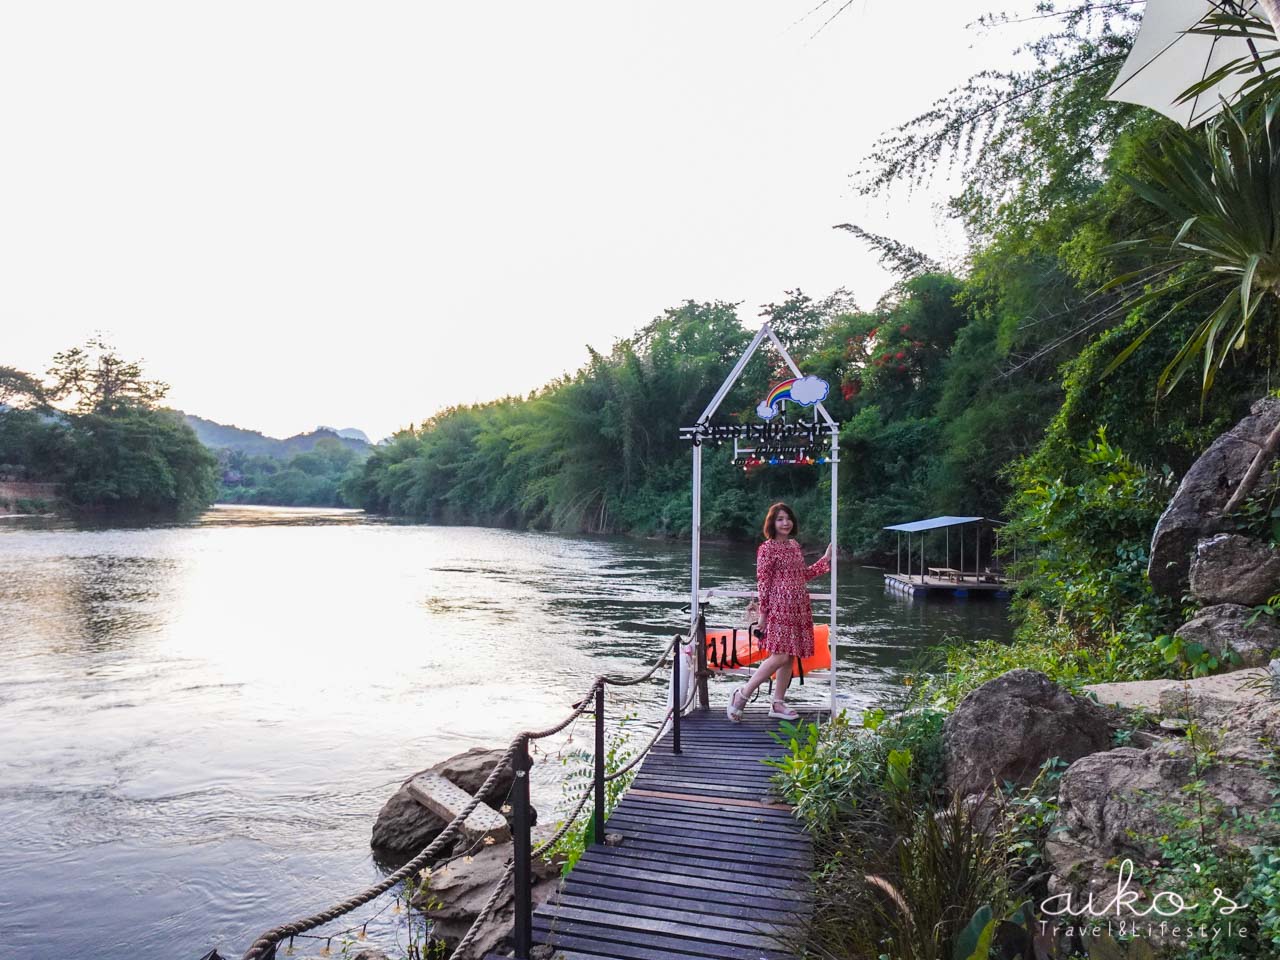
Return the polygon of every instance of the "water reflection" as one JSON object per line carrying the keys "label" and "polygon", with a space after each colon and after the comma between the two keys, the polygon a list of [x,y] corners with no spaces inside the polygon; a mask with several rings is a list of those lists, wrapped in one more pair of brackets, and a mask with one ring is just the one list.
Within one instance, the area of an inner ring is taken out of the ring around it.
{"label": "water reflection", "polygon": [[[352,511],[217,508],[190,522],[116,529],[45,520],[6,523],[0,530],[0,638],[6,665],[0,683],[0,943],[25,959],[93,953],[153,960],[198,956],[214,946],[233,956],[262,928],[328,904],[380,875],[367,846],[373,815],[402,776],[476,743],[504,744],[516,730],[556,721],[598,672],[634,672],[683,627],[690,557],[686,545],[373,522]],[[904,606],[885,596],[879,573],[845,565],[840,600],[842,685],[855,704],[894,683],[894,670],[921,647],[946,637],[1004,636],[1003,606],[981,602]],[[748,590],[754,578],[752,546],[704,548],[706,584]],[[611,715],[655,716],[666,693],[659,681],[620,690]],[[559,796],[560,765],[545,761],[535,768],[535,803],[549,811]],[[713,623],[738,619],[746,601],[723,600],[713,606]],[[826,685],[810,683],[798,695],[820,700]]]}

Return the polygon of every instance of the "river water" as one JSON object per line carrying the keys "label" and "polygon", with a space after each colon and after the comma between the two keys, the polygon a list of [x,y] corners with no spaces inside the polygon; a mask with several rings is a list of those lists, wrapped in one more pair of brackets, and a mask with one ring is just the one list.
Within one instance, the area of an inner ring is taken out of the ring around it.
{"label": "river water", "polygon": [[[406,775],[474,744],[504,746],[515,732],[559,720],[598,672],[639,673],[683,625],[690,565],[687,544],[388,523],[351,511],[219,506],[184,524],[97,528],[39,519],[6,519],[0,526],[0,955],[22,960],[87,956],[149,960],[194,960],[213,948],[237,958],[261,930],[325,907],[384,875],[369,853],[369,831],[378,808]],[[968,639],[1009,635],[1004,606],[997,602],[908,602],[885,594],[879,572],[846,563],[840,568],[841,691],[855,707],[897,683],[897,672],[922,648],[950,636]],[[702,584],[749,589],[754,575],[752,547],[705,546]],[[658,680],[611,694],[610,709],[644,719],[660,713],[666,690]],[[560,799],[563,765],[545,761],[535,767],[535,805],[550,811]],[[388,945],[404,935],[403,920],[388,909],[369,925],[370,937]],[[723,601],[711,621],[729,622],[744,602]],[[826,689],[812,682],[792,699],[821,699]],[[385,905],[381,902],[351,916],[361,921]],[[712,702],[722,705],[726,687],[715,684]],[[584,720],[576,742],[590,742]]]}

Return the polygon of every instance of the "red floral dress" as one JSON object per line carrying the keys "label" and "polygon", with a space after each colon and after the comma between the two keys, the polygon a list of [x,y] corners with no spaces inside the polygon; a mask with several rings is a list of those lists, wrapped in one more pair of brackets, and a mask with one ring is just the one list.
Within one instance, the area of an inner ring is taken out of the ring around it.
{"label": "red floral dress", "polygon": [[831,564],[825,557],[806,568],[799,543],[791,539],[769,539],[760,544],[757,555],[757,571],[761,630],[765,633],[760,645],[771,653],[784,653],[802,657],[812,656],[814,650],[812,607],[805,582],[829,572]]}

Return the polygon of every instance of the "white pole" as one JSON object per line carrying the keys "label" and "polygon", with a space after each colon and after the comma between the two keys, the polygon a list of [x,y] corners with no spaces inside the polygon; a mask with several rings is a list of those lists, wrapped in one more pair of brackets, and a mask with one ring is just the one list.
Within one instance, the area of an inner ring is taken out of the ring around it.
{"label": "white pole", "polygon": [[692,516],[691,539],[692,543],[691,566],[691,609],[690,636],[692,637],[695,628],[699,610],[700,576],[700,533],[701,511],[702,461],[702,449],[700,445],[693,445],[692,493]]}
{"label": "white pole", "polygon": [[831,501],[831,542],[832,546],[830,582],[830,610],[829,643],[831,666],[830,712],[833,718],[837,707],[838,671],[837,604],[838,581],[837,574],[837,554],[836,545],[838,537],[838,465],[839,459],[838,434],[833,427],[831,434]]}

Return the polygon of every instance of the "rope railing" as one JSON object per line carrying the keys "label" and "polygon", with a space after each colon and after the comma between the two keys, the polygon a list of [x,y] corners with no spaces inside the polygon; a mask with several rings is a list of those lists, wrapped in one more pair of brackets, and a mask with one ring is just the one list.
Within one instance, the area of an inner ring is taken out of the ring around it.
{"label": "rope railing", "polygon": [[[650,742],[623,767],[606,776],[604,742],[604,696],[607,687],[635,686],[653,678],[684,639],[678,634],[664,649],[650,669],[635,678],[596,676],[587,692],[563,720],[543,730],[525,731],[517,735],[470,801],[421,852],[391,874],[362,891],[308,917],[275,927],[258,936],[242,960],[272,960],[281,941],[305,934],[372,901],[406,879],[439,860],[458,838],[466,821],[510,768],[514,773],[513,800],[513,854],[487,901],[453,952],[455,957],[464,958],[482,928],[501,904],[508,883],[516,880],[516,957],[526,960],[531,946],[531,859],[543,856],[569,832],[590,799],[595,794],[596,842],[603,841],[604,783],[629,773],[654,747],[671,719],[686,711],[697,694],[697,684],[679,710],[669,707]],[[594,781],[584,792],[555,834],[536,848],[532,848],[528,774],[532,764],[529,757],[529,743],[561,733],[594,705],[596,741]],[[674,687],[679,688],[679,651],[672,663]]]}

